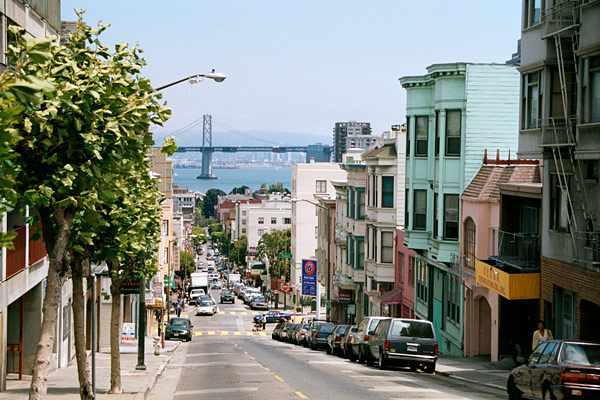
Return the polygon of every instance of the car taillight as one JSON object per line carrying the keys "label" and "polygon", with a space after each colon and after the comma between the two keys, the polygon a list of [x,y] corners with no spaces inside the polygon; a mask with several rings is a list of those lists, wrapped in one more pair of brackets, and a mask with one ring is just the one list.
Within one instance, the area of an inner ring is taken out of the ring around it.
{"label": "car taillight", "polygon": [[320,338],[320,334],[318,333],[316,333],[315,337],[318,338]]}
{"label": "car taillight", "polygon": [[561,382],[564,383],[585,383],[586,379],[586,374],[584,373],[572,371],[570,372],[563,372],[561,375]]}
{"label": "car taillight", "polygon": [[590,384],[599,385],[600,385],[600,375],[594,374],[586,374],[586,383]]}
{"label": "car taillight", "polygon": [[368,342],[369,341],[369,337],[370,336],[366,335],[364,337],[364,342]]}
{"label": "car taillight", "polygon": [[439,348],[438,344],[435,344],[434,352],[436,356],[437,355],[439,354]]}
{"label": "car taillight", "polygon": [[389,340],[386,340],[384,344],[384,347],[386,351],[389,351],[390,344]]}
{"label": "car taillight", "polygon": [[335,342],[341,342],[341,337],[336,337],[335,340]]}
{"label": "car taillight", "polygon": [[305,333],[300,333],[301,336],[305,336]]}

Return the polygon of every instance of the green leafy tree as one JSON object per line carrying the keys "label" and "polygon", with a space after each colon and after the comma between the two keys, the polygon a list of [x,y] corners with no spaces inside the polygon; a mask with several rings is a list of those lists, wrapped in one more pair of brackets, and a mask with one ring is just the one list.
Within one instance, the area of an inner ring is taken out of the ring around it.
{"label": "green leafy tree", "polygon": [[209,234],[212,236],[215,232],[222,232],[223,230],[223,228],[221,224],[217,222],[210,224],[208,227]]}
{"label": "green leafy tree", "polygon": [[183,271],[180,275],[188,275],[193,272],[195,271],[195,260],[193,255],[192,252],[188,251],[180,250],[180,268],[184,270]]}
{"label": "green leafy tree", "polygon": [[286,188],[284,187],[282,182],[277,182],[279,183],[271,184],[269,186],[268,193],[288,193],[289,195],[290,191]]}
{"label": "green leafy tree", "polygon": [[279,258],[279,255],[283,253],[286,254],[290,252],[291,246],[291,229],[287,229],[285,230],[275,230],[264,234],[259,241],[257,248],[257,254],[259,258],[268,260],[269,264],[269,274],[273,277],[279,278],[284,272],[288,261]]}
{"label": "green leafy tree", "polygon": [[251,188],[245,185],[243,185],[239,187],[234,187],[230,192],[229,194],[239,194],[243,195],[247,189],[249,189]]}
{"label": "green leafy tree", "polygon": [[202,213],[206,218],[215,217],[215,207],[217,203],[219,196],[225,196],[226,194],[225,192],[219,189],[213,189],[208,190],[204,197],[202,201]]}
{"label": "green leafy tree", "polygon": [[233,262],[238,265],[246,265],[246,256],[248,244],[246,235],[242,235],[240,238],[232,243],[232,247],[229,253],[229,259]]}
{"label": "green leafy tree", "polygon": [[[93,241],[93,235],[86,233],[85,224],[94,225],[99,222],[100,209],[108,209],[117,214],[122,211],[116,194],[124,191],[123,180],[113,178],[127,169],[129,164],[139,164],[153,142],[148,130],[150,124],[161,124],[171,113],[161,106],[148,81],[139,77],[139,72],[144,63],[136,49],[120,43],[112,53],[96,39],[105,28],[91,29],[80,19],[68,45],[54,44],[51,39],[35,39],[16,28],[10,28],[16,39],[9,47],[8,55],[15,63],[14,68],[6,69],[0,77],[1,91],[0,114],[8,120],[0,123],[9,128],[10,137],[0,134],[3,141],[12,144],[8,161],[14,165],[10,190],[20,194],[18,198],[9,193],[7,207],[14,207],[9,201],[18,200],[18,209],[26,205],[38,211],[49,260],[42,323],[30,388],[30,399],[45,399],[61,288],[71,265],[67,261],[67,250],[85,254],[87,250],[79,243]],[[133,243],[138,238],[121,230],[119,238],[128,242],[131,256],[139,257],[142,246],[149,253],[146,243]],[[122,257],[116,259],[127,265],[136,258]],[[80,374],[80,389],[87,392],[87,384]],[[133,264],[152,264],[145,258]],[[82,398],[92,398],[93,394],[81,392]],[[84,223],[74,231],[74,223],[80,224],[80,218]],[[5,168],[6,164],[0,155],[0,167]],[[140,211],[135,206],[125,212]],[[120,391],[120,382],[112,390]],[[19,110],[17,119],[13,118],[15,110]],[[109,190],[111,178],[115,185]]]}

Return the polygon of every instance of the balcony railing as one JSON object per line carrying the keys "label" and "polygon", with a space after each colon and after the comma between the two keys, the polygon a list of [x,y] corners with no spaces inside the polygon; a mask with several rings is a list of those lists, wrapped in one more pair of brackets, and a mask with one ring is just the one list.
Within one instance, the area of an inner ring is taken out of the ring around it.
{"label": "balcony railing", "polygon": [[6,278],[8,279],[22,270],[26,267],[26,227],[20,227],[15,230],[17,233],[17,237],[13,241],[14,246],[14,250],[7,250],[6,263]]}
{"label": "balcony railing", "polygon": [[[33,229],[30,229],[29,255],[29,266],[33,265],[43,259],[47,254],[45,243],[42,237],[35,241],[31,241],[31,237],[34,235]],[[41,226],[41,225],[35,227]]]}
{"label": "balcony railing", "polygon": [[575,242],[577,246],[577,260],[585,263],[589,263],[599,267],[600,263],[600,232],[587,231],[589,232],[575,232]]}
{"label": "balcony railing", "polygon": [[579,7],[581,4],[581,0],[564,0],[542,11],[541,18],[545,25],[545,32],[546,36],[557,34],[559,34],[577,26],[579,22]]}
{"label": "balcony railing", "polygon": [[539,270],[540,260],[540,247],[539,236],[530,234],[520,233],[513,233],[502,231],[497,228],[490,228],[491,240],[490,258],[495,260],[503,264],[511,266],[520,270],[536,271]]}
{"label": "balcony railing", "polygon": [[542,128],[542,146],[572,146],[576,145],[576,140],[575,136],[576,132],[576,117],[571,116],[567,118],[549,118],[544,121]]}

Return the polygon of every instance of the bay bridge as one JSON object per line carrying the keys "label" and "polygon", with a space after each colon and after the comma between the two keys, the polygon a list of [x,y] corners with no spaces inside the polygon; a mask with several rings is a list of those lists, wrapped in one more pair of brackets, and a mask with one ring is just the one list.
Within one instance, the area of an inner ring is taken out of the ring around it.
{"label": "bay bridge", "polygon": [[[202,153],[202,166],[201,173],[196,179],[214,179],[218,178],[212,172],[212,156],[214,152],[230,153],[245,152],[300,153],[306,153],[306,162],[308,163],[312,158],[316,162],[330,162],[333,147],[329,145],[317,144],[297,146],[279,145],[278,144],[253,146],[243,145],[237,146],[221,145],[215,146],[212,142],[212,115],[203,115],[202,120],[202,144],[199,146],[179,146],[176,153],[194,152],[198,152]],[[173,135],[179,134],[199,124],[199,120],[198,123],[194,122],[183,128],[173,133]]]}

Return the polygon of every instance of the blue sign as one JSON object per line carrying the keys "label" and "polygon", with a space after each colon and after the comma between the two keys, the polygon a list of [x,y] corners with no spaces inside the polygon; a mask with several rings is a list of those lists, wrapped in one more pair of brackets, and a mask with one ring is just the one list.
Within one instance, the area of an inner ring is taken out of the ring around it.
{"label": "blue sign", "polygon": [[302,259],[302,295],[309,296],[317,296],[317,261],[312,259]]}

